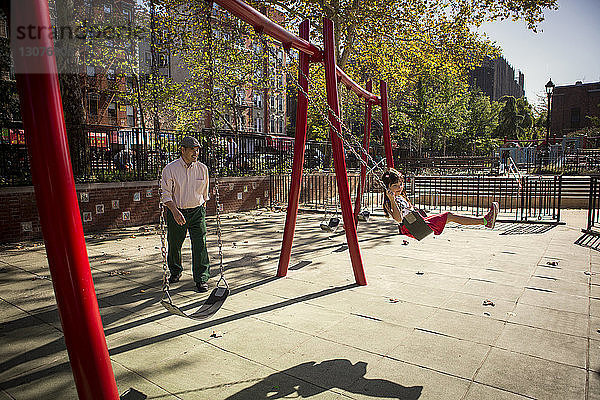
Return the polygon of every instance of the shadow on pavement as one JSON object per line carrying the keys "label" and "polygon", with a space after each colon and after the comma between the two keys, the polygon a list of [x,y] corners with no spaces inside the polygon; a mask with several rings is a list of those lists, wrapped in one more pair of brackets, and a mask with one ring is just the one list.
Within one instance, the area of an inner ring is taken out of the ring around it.
{"label": "shadow on pavement", "polygon": [[584,247],[589,248],[593,250],[600,251],[600,236],[587,233],[585,233],[575,241],[574,244]]}
{"label": "shadow on pavement", "polygon": [[[319,363],[313,362],[306,362],[268,376],[259,382],[227,398],[227,400],[268,399],[290,398],[291,397],[308,398],[334,388],[338,388],[352,393],[389,399],[415,400],[420,398],[423,387],[419,386],[406,387],[390,381],[381,379],[371,379],[365,378],[367,363],[360,361],[355,364],[346,359],[333,359],[323,361]],[[319,384],[308,383],[307,379]]]}
{"label": "shadow on pavement", "polygon": [[547,232],[554,228],[557,225],[541,224],[527,224],[513,223],[499,235],[511,235],[534,234],[542,234]]}

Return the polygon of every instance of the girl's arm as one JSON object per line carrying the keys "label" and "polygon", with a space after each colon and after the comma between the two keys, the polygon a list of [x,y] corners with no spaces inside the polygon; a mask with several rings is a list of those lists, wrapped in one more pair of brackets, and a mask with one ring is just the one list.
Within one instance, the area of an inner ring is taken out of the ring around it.
{"label": "girl's arm", "polygon": [[394,195],[391,191],[387,191],[386,194],[387,195],[389,200],[390,200],[391,210],[389,210],[391,215],[394,220],[400,224],[401,222],[402,224],[402,215],[400,211]]}

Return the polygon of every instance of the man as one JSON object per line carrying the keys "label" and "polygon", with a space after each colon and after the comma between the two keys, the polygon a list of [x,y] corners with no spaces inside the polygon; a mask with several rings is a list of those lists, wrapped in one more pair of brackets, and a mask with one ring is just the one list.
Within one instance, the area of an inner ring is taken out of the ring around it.
{"label": "man", "polygon": [[178,282],[183,271],[181,263],[181,248],[187,232],[189,231],[192,248],[192,264],[193,278],[199,292],[205,292],[209,289],[207,282],[210,276],[208,252],[206,246],[206,225],[205,221],[206,209],[206,203],[209,199],[209,176],[207,166],[198,160],[200,142],[193,137],[187,136],[182,139],[180,146],[181,157],[170,163],[163,169],[161,181],[162,196],[161,200],[166,207],[168,254],[167,261],[170,272],[169,283],[174,283]]}

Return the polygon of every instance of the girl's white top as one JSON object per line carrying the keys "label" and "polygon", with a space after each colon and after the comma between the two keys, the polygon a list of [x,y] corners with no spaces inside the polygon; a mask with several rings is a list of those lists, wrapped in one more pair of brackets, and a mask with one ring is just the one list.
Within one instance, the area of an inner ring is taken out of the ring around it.
{"label": "girl's white top", "polygon": [[402,218],[403,218],[412,211],[414,210],[414,207],[404,196],[400,195],[395,197],[396,202],[400,211]]}

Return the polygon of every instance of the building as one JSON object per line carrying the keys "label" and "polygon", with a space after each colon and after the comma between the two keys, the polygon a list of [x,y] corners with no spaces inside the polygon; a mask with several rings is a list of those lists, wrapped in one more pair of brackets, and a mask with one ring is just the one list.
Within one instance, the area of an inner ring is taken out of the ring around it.
{"label": "building", "polygon": [[[81,69],[86,117],[86,123],[92,125],[108,125],[118,127],[132,127],[138,125],[137,109],[134,102],[125,94],[134,92],[134,80],[130,71],[137,67],[138,61],[137,46],[133,41],[123,40],[106,36],[95,40],[85,41],[81,45]],[[76,20],[81,21],[93,21],[98,25],[111,23],[107,26],[132,26],[134,23],[136,4],[135,0],[105,1],[84,0],[76,2]]]}
{"label": "building", "polygon": [[[227,11],[214,4],[213,14],[221,21],[220,29],[224,31],[217,34],[230,34],[232,39],[241,41],[240,45],[250,52],[249,62],[255,79],[249,81],[241,87],[233,88],[222,88],[226,91],[235,90],[234,100],[224,105],[223,113],[224,117],[229,123],[217,122],[217,126],[226,130],[233,126],[240,132],[285,135],[287,122],[287,78],[286,69],[290,60],[281,47],[260,39],[252,41],[242,37],[238,31],[225,32],[223,21],[229,21],[234,24],[238,23],[237,18],[231,16]],[[280,24],[284,23],[285,14],[275,9],[263,7],[260,11],[270,19]],[[230,68],[225,64],[222,68]]]}
{"label": "building", "polygon": [[516,98],[521,98],[525,96],[524,83],[524,75],[520,70],[516,76],[512,66],[502,57],[498,57],[493,59],[486,59],[482,66],[477,67],[470,73],[470,84],[472,88],[478,88],[492,100],[496,101],[505,96],[512,96]]}
{"label": "building", "polygon": [[[286,67],[288,63],[287,54],[277,45],[260,38],[252,40],[240,32],[241,21],[214,3],[211,17],[213,45],[228,47],[225,51],[232,53],[233,58],[229,59],[221,53],[217,56],[215,62],[211,63],[212,76],[216,77],[212,87],[214,104],[216,111],[212,117],[207,113],[203,121],[198,121],[197,129],[208,128],[212,122],[217,129],[225,132],[271,134],[285,135],[287,116],[287,90]],[[170,70],[169,75],[176,82],[181,83],[200,78],[191,76],[185,62],[177,55],[165,55],[163,64]],[[284,24],[284,14],[272,8],[264,8],[259,10],[276,23]],[[146,59],[151,60],[150,48],[146,45],[140,64]],[[237,64],[233,52],[243,56],[243,65]],[[203,85],[210,85],[207,80]],[[232,80],[238,83],[231,84]]]}
{"label": "building", "polygon": [[600,82],[590,83],[583,84],[580,80],[573,85],[556,86],[553,93],[551,103],[551,124],[550,126],[551,134],[556,136],[561,137],[570,132],[576,131],[591,126],[591,121],[588,117],[600,117]]}

